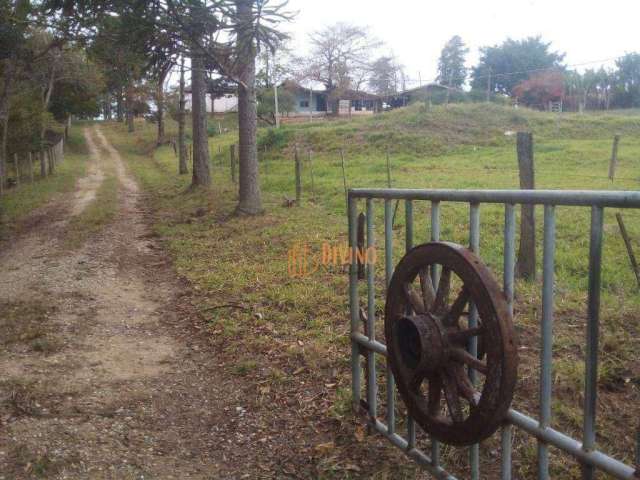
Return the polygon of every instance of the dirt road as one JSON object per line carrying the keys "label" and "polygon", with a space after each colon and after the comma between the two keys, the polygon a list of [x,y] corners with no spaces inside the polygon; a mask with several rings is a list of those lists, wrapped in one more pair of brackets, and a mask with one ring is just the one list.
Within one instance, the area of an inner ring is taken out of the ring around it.
{"label": "dirt road", "polygon": [[[30,227],[3,247],[0,257],[0,317],[4,317],[6,339],[0,355],[0,479],[29,478],[168,478],[228,478],[227,464],[232,459],[219,448],[219,438],[221,414],[230,417],[220,399],[233,402],[234,391],[227,392],[217,377],[215,359],[206,349],[206,338],[199,338],[194,329],[185,287],[175,278],[158,243],[151,234],[136,182],[127,172],[122,159],[96,126],[84,132],[91,156],[89,174],[78,182],[75,194],[58,199],[33,215]],[[93,202],[108,169],[116,172],[119,184],[118,209],[115,219],[78,249],[65,247],[66,226]]]}

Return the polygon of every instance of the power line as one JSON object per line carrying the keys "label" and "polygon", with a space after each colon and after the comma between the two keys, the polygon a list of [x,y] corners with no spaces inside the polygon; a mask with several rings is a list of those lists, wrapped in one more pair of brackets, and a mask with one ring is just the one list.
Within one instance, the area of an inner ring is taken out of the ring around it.
{"label": "power line", "polygon": [[[550,67],[523,70],[519,71],[499,73],[484,74],[472,77],[475,79],[486,79],[492,77],[494,78],[499,77],[507,77],[515,75],[519,75],[529,73],[534,73],[548,71],[569,69],[588,65],[604,63],[617,60],[620,56],[603,59],[590,61],[566,65],[561,65]],[[422,83],[434,83],[438,81],[438,77],[428,80],[421,79]],[[452,80],[466,80],[467,76],[462,77],[452,77]],[[406,81],[415,83],[419,79],[411,78],[407,78]]]}

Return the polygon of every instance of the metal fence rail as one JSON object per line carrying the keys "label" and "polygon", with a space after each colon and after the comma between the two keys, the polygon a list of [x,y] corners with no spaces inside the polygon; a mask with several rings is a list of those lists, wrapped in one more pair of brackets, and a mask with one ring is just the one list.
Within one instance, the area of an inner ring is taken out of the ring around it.
{"label": "metal fence rail", "polygon": [[[440,202],[469,203],[469,247],[478,254],[480,239],[480,207],[482,203],[504,204],[504,230],[503,289],[511,312],[513,308],[516,228],[516,204],[544,205],[543,262],[539,397],[540,405],[537,420],[513,409],[508,410],[505,425],[501,430],[501,479],[511,479],[512,427],[516,427],[538,439],[538,479],[549,479],[549,459],[548,446],[554,446],[574,457],[582,466],[583,479],[594,479],[596,469],[620,479],[639,479],[640,472],[598,450],[595,443],[598,359],[598,348],[604,208],[640,208],[640,193],[623,191],[481,190],[363,189],[350,189],[348,195],[349,242],[352,252],[349,283],[352,357],[352,390],[354,405],[361,405],[361,355],[365,354],[367,363],[366,402],[372,426],[438,478],[455,479],[440,464],[438,441],[432,440],[429,454],[423,451],[416,445],[416,428],[412,418],[406,418],[407,431],[405,436],[396,432],[394,380],[387,362],[386,418],[380,418],[377,412],[377,380],[375,355],[387,356],[386,345],[377,339],[375,328],[375,266],[368,263],[366,276],[368,313],[364,333],[360,328],[360,301],[358,297],[357,234],[358,199],[366,199],[366,246],[374,247],[374,199],[384,199],[384,258],[386,286],[390,282],[393,270],[392,200],[405,200],[406,251],[413,247],[413,202],[418,200],[431,202],[431,241],[440,240]],[[554,277],[556,241],[555,206],[579,206],[591,208],[585,371],[582,438],[577,440],[550,427],[552,390],[552,343],[554,312]],[[480,478],[478,444],[470,448],[469,457],[472,479]],[[637,449],[640,453],[640,437]],[[437,285],[437,277],[432,282]]]}

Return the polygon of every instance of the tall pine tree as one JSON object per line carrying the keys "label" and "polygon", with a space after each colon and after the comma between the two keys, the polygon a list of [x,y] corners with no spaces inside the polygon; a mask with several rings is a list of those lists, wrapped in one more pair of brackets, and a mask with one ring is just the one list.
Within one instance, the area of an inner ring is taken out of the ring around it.
{"label": "tall pine tree", "polygon": [[460,36],[455,35],[446,43],[441,52],[438,64],[438,75],[437,79],[439,83],[447,86],[459,88],[466,82],[467,70],[465,66],[465,57],[469,50],[465,46]]}

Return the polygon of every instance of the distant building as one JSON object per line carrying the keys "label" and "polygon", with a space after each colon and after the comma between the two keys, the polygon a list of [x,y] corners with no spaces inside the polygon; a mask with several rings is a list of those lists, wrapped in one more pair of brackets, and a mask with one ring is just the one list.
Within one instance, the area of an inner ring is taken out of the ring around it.
{"label": "distant building", "polygon": [[324,116],[330,114],[334,114],[339,116],[360,115],[372,114],[378,112],[382,109],[382,100],[379,96],[369,93],[350,89],[344,90],[337,90],[330,94],[325,90],[322,90],[304,87],[297,83],[292,81],[284,81],[282,87],[293,93],[295,97],[295,101],[294,110],[288,114],[291,116]]}
{"label": "distant building", "polygon": [[[217,93],[217,94],[209,92],[205,97],[206,109],[207,113],[220,113],[237,112],[238,108],[238,99],[236,94],[231,92],[225,93]],[[185,88],[185,109],[190,112],[192,108],[192,95],[190,86]]]}
{"label": "distant building", "polygon": [[[210,95],[206,95],[206,109],[207,113],[220,113],[237,112],[238,103],[238,99],[236,95],[228,94],[218,98],[214,98]],[[191,92],[185,92],[185,109],[191,112],[192,104]]]}

